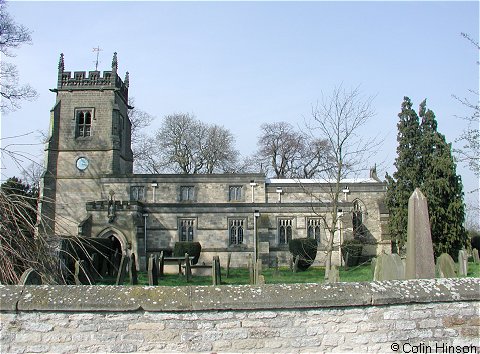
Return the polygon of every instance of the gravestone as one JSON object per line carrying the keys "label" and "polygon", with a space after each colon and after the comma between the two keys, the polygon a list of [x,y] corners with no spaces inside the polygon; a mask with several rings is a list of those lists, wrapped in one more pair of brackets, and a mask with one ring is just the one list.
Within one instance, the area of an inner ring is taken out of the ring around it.
{"label": "gravestone", "polygon": [[213,285],[220,285],[221,283],[221,274],[220,261],[219,256],[215,256],[213,257],[212,270],[212,281]]}
{"label": "gravestone", "polygon": [[258,278],[258,284],[256,285],[264,285],[265,283],[265,279],[264,275],[259,275]]}
{"label": "gravestone", "polygon": [[461,276],[467,276],[468,268],[468,257],[465,250],[460,250],[458,256],[458,270],[459,268],[458,275]]}
{"label": "gravestone", "polygon": [[338,268],[334,265],[332,265],[330,270],[328,273],[328,277],[327,282],[330,283],[338,282],[340,281],[339,272]]}
{"label": "gravestone", "polygon": [[479,264],[480,262],[480,258],[479,254],[478,249],[474,248],[472,252],[474,262],[477,264]]}
{"label": "gravestone", "polygon": [[136,263],[135,254],[133,253],[132,252],[131,256],[128,269],[129,275],[130,284],[133,285],[137,285],[138,283],[138,279]]}
{"label": "gravestone", "polygon": [[226,274],[226,278],[230,277],[229,276],[230,269],[231,257],[231,253],[228,253],[227,258]]}
{"label": "gravestone", "polygon": [[249,253],[248,258],[248,262],[249,276],[250,284],[253,285],[255,280],[254,279],[254,268],[252,260],[252,257]]}
{"label": "gravestone", "polygon": [[399,255],[397,254],[380,254],[377,258],[375,262],[374,281],[395,280],[405,280],[405,271],[403,263]]}
{"label": "gravestone", "polygon": [[435,266],[430,226],[427,201],[420,189],[416,188],[409,199],[408,206],[407,244],[407,253],[405,275],[405,279],[424,279],[435,278]]}
{"label": "gravestone", "polygon": [[164,253],[162,250],[159,257],[158,265],[159,269],[159,277],[163,277],[164,275]]}
{"label": "gravestone", "polygon": [[187,282],[190,282],[192,277],[191,265],[190,263],[189,254],[187,253],[185,253],[185,277]]}
{"label": "gravestone", "polygon": [[29,268],[23,272],[18,283],[18,285],[42,285],[42,280],[40,275],[36,270],[32,268]]}
{"label": "gravestone", "polygon": [[295,258],[293,266],[293,272],[296,273],[298,272],[298,267],[299,259],[300,259],[298,254]]}
{"label": "gravestone", "polygon": [[74,277],[76,286],[77,285],[86,285],[86,284],[90,285],[93,283],[91,275],[89,275],[86,267],[85,264],[84,260],[78,260],[76,261],[75,262],[75,270]]}
{"label": "gravestone", "polygon": [[150,286],[157,285],[158,285],[158,269],[157,265],[155,261],[155,258],[153,254],[151,254],[148,261],[148,274],[149,284]]}
{"label": "gravestone", "polygon": [[129,264],[129,257],[125,256],[127,255],[122,255],[118,269],[117,277],[116,281],[116,285],[122,285],[125,279],[125,277]]}
{"label": "gravestone", "polygon": [[455,269],[455,263],[451,256],[450,255],[446,253],[442,253],[437,259],[436,268],[437,273],[440,278],[453,278],[457,277],[457,275]]}

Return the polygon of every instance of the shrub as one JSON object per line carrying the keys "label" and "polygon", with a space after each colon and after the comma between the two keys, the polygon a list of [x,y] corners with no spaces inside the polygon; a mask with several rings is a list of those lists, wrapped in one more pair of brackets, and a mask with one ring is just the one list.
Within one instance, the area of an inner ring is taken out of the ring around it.
{"label": "shrub", "polygon": [[180,242],[176,242],[174,248],[173,252],[173,256],[178,257],[184,257],[187,252],[189,256],[193,256],[192,264],[197,264],[198,261],[200,256],[201,250],[201,246],[199,242],[189,242],[184,241]]}
{"label": "shrub", "polygon": [[304,271],[310,267],[313,263],[316,257],[317,251],[317,241],[312,238],[302,238],[298,239],[292,239],[289,243],[289,250],[295,259],[299,255],[298,269]]}
{"label": "shrub", "polygon": [[480,251],[480,236],[478,233],[471,238],[471,245],[472,249],[475,248]]}
{"label": "shrub", "polygon": [[[358,265],[360,259],[362,254],[363,245],[361,241],[357,239],[350,239],[344,241],[342,245],[342,256],[347,266],[354,266]],[[348,258],[346,257],[348,252]]]}

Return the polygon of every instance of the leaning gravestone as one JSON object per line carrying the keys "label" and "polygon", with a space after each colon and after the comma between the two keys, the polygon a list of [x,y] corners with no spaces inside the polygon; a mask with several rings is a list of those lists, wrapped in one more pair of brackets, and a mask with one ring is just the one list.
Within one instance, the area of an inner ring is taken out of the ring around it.
{"label": "leaning gravestone", "polygon": [[468,266],[468,257],[465,250],[460,250],[458,256],[458,265],[459,273],[458,271],[459,276],[467,276]]}
{"label": "leaning gravestone", "polygon": [[18,285],[42,285],[42,280],[40,275],[36,270],[32,268],[29,268],[23,272],[19,281]]}
{"label": "leaning gravestone", "polygon": [[332,265],[330,270],[328,273],[328,277],[327,282],[330,283],[340,282],[339,272],[338,268],[334,265]]}
{"label": "leaning gravestone", "polygon": [[474,262],[477,264],[480,263],[480,258],[479,254],[478,249],[474,248],[472,252]]}
{"label": "leaning gravestone", "polygon": [[404,266],[402,260],[398,254],[382,254],[377,257],[375,262],[374,281],[397,280],[405,280],[405,271]]}
{"label": "leaning gravestone", "polygon": [[155,285],[158,285],[158,269],[156,261],[156,256],[155,258],[153,254],[151,254],[148,261],[148,273],[149,285],[151,286]]}
{"label": "leaning gravestone", "polygon": [[253,285],[255,280],[254,277],[254,267],[251,255],[249,253],[248,258],[248,262],[249,276],[250,284]]}
{"label": "leaning gravestone", "polygon": [[450,255],[446,253],[442,253],[437,259],[436,267],[437,273],[440,278],[455,278],[457,275],[455,269],[455,263],[451,256]]}
{"label": "leaning gravestone", "polygon": [[129,262],[129,258],[125,255],[122,255],[122,256],[118,270],[116,282],[116,285],[122,285],[125,279],[125,277],[127,270]]}
{"label": "leaning gravestone", "polygon": [[132,253],[128,269],[129,275],[130,284],[133,285],[137,285],[138,283],[138,278],[136,264],[135,254],[133,253]]}
{"label": "leaning gravestone", "polygon": [[408,206],[407,246],[407,253],[405,275],[406,279],[422,279],[435,278],[435,266],[433,249],[430,226],[429,220],[427,199],[417,187],[409,199]]}

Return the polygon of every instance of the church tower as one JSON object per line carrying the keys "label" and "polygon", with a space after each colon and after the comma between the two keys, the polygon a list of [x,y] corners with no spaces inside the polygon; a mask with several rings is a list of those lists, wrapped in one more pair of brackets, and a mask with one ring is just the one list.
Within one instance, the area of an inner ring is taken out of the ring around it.
{"label": "church tower", "polygon": [[42,182],[42,197],[39,212],[43,225],[39,229],[49,234],[54,232],[58,235],[77,234],[78,221],[85,215],[75,215],[86,211],[82,208],[71,208],[72,204],[106,197],[107,192],[98,180],[105,176],[124,176],[132,173],[133,165],[133,156],[131,148],[131,125],[128,115],[128,95],[129,77],[127,71],[124,82],[118,75],[117,53],[114,53],[112,62],[111,71],[89,71],[88,77],[84,71],[65,72],[64,57],[61,53],[58,68],[57,88],[50,90],[56,93],[56,103],[50,114],[50,136],[46,146],[46,170]]}

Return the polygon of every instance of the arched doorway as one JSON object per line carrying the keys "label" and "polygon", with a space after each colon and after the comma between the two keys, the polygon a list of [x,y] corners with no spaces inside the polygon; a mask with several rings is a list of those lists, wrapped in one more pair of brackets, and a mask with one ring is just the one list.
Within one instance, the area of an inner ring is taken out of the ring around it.
{"label": "arched doorway", "polygon": [[131,245],[126,238],[124,234],[120,231],[116,229],[112,228],[107,228],[100,232],[97,237],[111,240],[111,251],[109,257],[108,268],[108,273],[111,275],[116,274],[120,266],[122,256],[126,256],[131,254]]}

